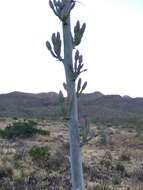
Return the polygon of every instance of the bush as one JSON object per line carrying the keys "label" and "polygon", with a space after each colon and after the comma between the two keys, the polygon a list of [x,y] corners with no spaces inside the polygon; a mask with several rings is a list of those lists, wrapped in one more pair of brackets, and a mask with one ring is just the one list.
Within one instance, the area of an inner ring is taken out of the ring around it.
{"label": "bush", "polygon": [[130,177],[130,173],[127,171],[125,167],[122,163],[123,162],[118,161],[120,162],[117,162],[114,169],[116,170],[116,174],[114,174],[113,179],[114,182],[121,181],[120,178],[124,178],[125,177],[129,178]]}
{"label": "bush", "polygon": [[125,169],[124,165],[120,162],[119,161],[116,165],[116,170],[121,173],[125,173]]}
{"label": "bush", "polygon": [[115,173],[112,179],[112,183],[115,185],[117,185],[121,184],[121,176],[117,173],[116,175]]}
{"label": "bush", "polygon": [[128,150],[124,150],[121,154],[119,158],[121,161],[130,161],[131,159],[131,155],[129,151]]}
{"label": "bush", "polygon": [[52,155],[51,156],[48,161],[48,170],[51,169],[53,171],[59,171],[63,170],[68,171],[69,169],[69,162],[68,158],[64,155],[62,151],[58,151],[56,152]]}
{"label": "bush", "polygon": [[29,152],[29,154],[31,157],[33,161],[34,162],[40,167],[45,167],[47,163],[48,158],[49,160],[50,155],[49,148],[47,146],[43,147],[41,147],[35,146],[31,148]]}
{"label": "bush", "polygon": [[41,159],[45,157],[49,157],[50,154],[49,151],[48,147],[41,147],[35,146],[31,148],[29,152],[30,156],[34,159]]}
{"label": "bush", "polygon": [[44,135],[48,134],[48,132],[43,130],[39,129],[36,128],[37,123],[31,120],[27,121],[20,121],[14,122],[6,127],[5,129],[0,129],[0,136],[3,138],[13,139],[16,138],[24,138],[31,137],[36,134],[38,134],[36,133]]}
{"label": "bush", "polygon": [[106,129],[102,128],[104,129],[101,129],[100,134],[100,143],[103,145],[108,145],[110,142],[110,138],[108,133]]}
{"label": "bush", "polygon": [[0,179],[3,178],[4,178],[12,176],[12,168],[8,167],[3,167],[5,166],[1,167],[0,168]]}
{"label": "bush", "polygon": [[88,137],[90,133],[90,126],[89,121],[86,117],[83,121],[84,121],[80,126],[80,131],[81,143],[84,144],[85,144],[88,139]]}

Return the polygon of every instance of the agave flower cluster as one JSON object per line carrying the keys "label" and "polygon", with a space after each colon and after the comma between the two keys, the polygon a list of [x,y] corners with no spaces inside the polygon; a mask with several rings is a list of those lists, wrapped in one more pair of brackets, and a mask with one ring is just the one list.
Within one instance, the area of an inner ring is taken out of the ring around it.
{"label": "agave flower cluster", "polygon": [[50,0],[49,3],[50,6],[53,11],[58,18],[65,24],[66,24],[66,21],[69,15],[71,10],[73,9],[75,5],[75,1],[71,0],[67,2],[66,0],[53,0],[53,2]]}
{"label": "agave flower cluster", "polygon": [[[50,0],[49,3],[50,6],[53,11],[58,18],[62,21],[63,25],[66,25],[67,19],[71,11],[74,7],[76,2],[72,0],[71,1],[63,0],[54,0],[52,1]],[[59,61],[63,62],[64,65],[64,59],[62,55],[61,54],[62,43],[61,36],[59,32],[56,33],[53,33],[51,38],[52,46],[51,44],[48,40],[46,43],[46,45],[48,49],[54,58],[55,58]],[[76,81],[76,80],[82,72],[88,71],[85,69],[83,69],[84,64],[83,63],[83,56],[81,55],[80,54],[78,50],[77,49],[74,53],[74,61],[73,65],[69,65],[73,80]],[[83,22],[82,26],[78,20],[74,28],[74,33],[72,37],[73,49],[74,50],[81,42],[84,32],[85,32],[86,24],[84,23]],[[82,93],[85,88],[86,88],[87,84],[87,82],[84,82],[82,86],[82,83],[81,78],[79,78],[77,84],[77,97],[79,97]],[[64,82],[63,85],[64,87],[67,91],[67,86]]]}

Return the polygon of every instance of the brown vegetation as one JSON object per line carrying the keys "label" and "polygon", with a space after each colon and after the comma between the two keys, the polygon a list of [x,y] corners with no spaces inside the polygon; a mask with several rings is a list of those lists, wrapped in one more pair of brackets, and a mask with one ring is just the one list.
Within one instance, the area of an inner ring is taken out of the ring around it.
{"label": "brown vegetation", "polygon": [[[11,190],[14,186],[16,190],[26,190],[26,188],[29,190],[49,189],[60,190],[71,190],[71,185],[69,169],[69,159],[68,130],[63,122],[47,122],[45,121],[38,126],[50,131],[50,135],[36,135],[27,139],[7,140],[1,139],[0,144],[0,189],[5,190]],[[108,127],[107,134],[110,140],[106,143],[102,143],[101,128],[93,124],[90,127],[96,129],[97,136],[93,138],[83,146],[84,164],[83,163],[85,181],[87,190],[141,190],[143,187],[143,144],[142,142],[143,138],[142,134],[138,134],[135,130],[125,129],[120,129]]]}

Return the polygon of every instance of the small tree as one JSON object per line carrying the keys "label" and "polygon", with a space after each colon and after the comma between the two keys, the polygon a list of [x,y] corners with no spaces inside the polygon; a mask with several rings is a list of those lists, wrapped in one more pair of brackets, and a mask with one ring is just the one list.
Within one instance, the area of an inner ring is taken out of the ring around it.
{"label": "small tree", "polygon": [[[82,159],[80,147],[79,126],[78,113],[77,96],[78,98],[86,87],[87,83],[86,81],[82,86],[81,78],[78,77],[82,72],[87,71],[83,67],[83,59],[82,55],[80,55],[79,51],[75,49],[80,43],[86,27],[85,23],[81,26],[78,20],[74,28],[74,34],[72,37],[71,29],[70,14],[71,10],[75,7],[75,0],[49,0],[49,4],[56,16],[60,19],[62,23],[63,35],[64,53],[64,57],[62,57],[61,52],[61,43],[62,45],[61,37],[59,32],[53,33],[51,38],[52,46],[48,40],[46,43],[47,48],[51,53],[53,57],[62,62],[64,66],[66,79],[66,83],[63,84],[65,89],[67,90],[68,102],[69,135],[70,139],[70,158],[71,168],[72,182],[72,186],[73,190],[84,190],[83,170],[82,167]],[[74,63],[73,60],[73,52],[74,54]],[[77,80],[77,85],[76,83]]]}

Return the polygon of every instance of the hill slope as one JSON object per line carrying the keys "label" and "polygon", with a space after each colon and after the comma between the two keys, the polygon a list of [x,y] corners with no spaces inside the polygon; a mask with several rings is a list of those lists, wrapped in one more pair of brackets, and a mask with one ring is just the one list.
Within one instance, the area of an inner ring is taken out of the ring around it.
{"label": "hill slope", "polygon": [[[80,97],[79,102],[79,112],[80,117],[86,116],[96,122],[100,122],[102,123],[107,122],[116,124],[129,123],[133,123],[131,124],[137,123],[142,126],[143,120],[143,98],[133,98],[126,96],[122,97],[118,95],[104,95],[99,92],[95,92],[88,94],[84,94]],[[0,94],[0,116],[3,117],[49,117],[53,117],[57,116],[57,108],[59,105],[59,95],[54,92],[36,94],[17,92],[14,92],[6,94]]]}
{"label": "hill slope", "polygon": [[13,92],[11,93],[5,94],[1,94],[0,97],[0,116],[5,117],[27,117],[25,116],[34,117],[39,117],[45,115],[45,112],[49,112],[51,107],[55,107],[53,106],[58,103],[58,94],[54,92],[44,93],[37,94],[27,93],[17,92]]}
{"label": "hill slope", "polygon": [[143,98],[138,98],[122,97],[118,95],[103,95],[98,98],[94,99],[94,101],[90,100],[84,101],[80,104],[80,115],[84,115],[85,114],[90,118],[96,122],[105,123],[110,122],[108,123],[120,125],[124,124],[135,125],[143,125]]}

